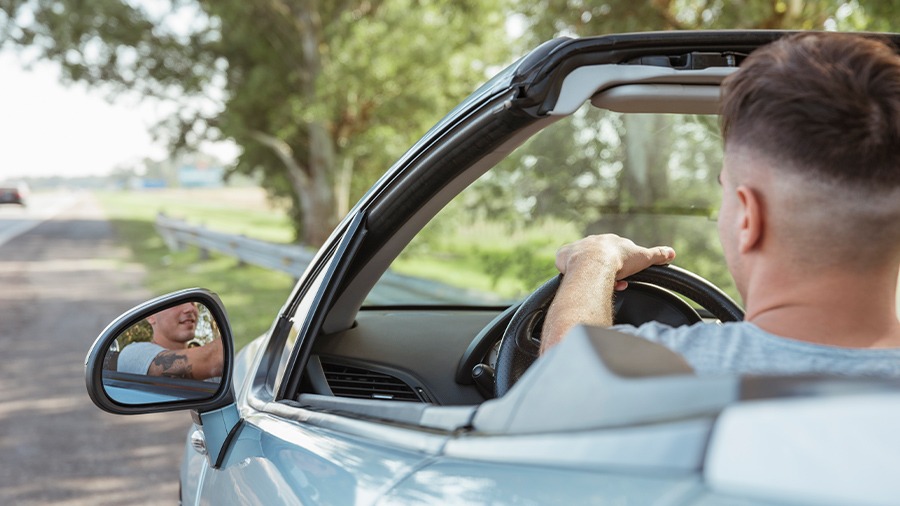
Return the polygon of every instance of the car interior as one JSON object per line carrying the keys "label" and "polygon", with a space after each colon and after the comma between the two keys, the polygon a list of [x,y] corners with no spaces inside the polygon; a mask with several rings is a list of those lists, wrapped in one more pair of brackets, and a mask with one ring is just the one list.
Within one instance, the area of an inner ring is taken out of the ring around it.
{"label": "car interior", "polygon": [[[677,70],[668,65],[588,65],[567,76],[555,109],[534,125],[463,170],[422,207],[408,214],[399,229],[344,282],[320,329],[295,400],[305,407],[350,413],[408,423],[448,427],[469,424],[478,406],[494,398],[493,378],[500,342],[520,299],[554,274],[553,251],[584,232],[564,221],[565,213],[588,212],[574,207],[593,203],[600,211],[593,224],[624,235],[656,220],[695,221],[707,229],[716,229],[709,210],[717,195],[709,192],[695,201],[668,198],[666,208],[640,210],[640,202],[631,203],[631,208],[590,195],[592,186],[609,186],[601,179],[622,180],[622,172],[656,164],[656,170],[678,174],[677,164],[692,164],[691,151],[701,142],[702,168],[684,171],[682,184],[714,187],[722,150],[717,135],[718,84],[735,67],[710,67],[698,70]],[[431,281],[416,277],[417,259],[476,264],[491,260],[478,249],[489,249],[492,242],[504,243],[504,235],[542,237],[537,247],[542,256],[525,258],[537,272],[527,272],[527,280],[505,288],[497,288],[511,277],[506,273],[492,284],[468,287],[450,278]],[[716,320],[709,312],[666,291],[662,296],[648,295],[637,286],[616,297],[616,322],[636,325],[659,318],[673,325],[692,323],[701,317]],[[643,149],[664,139],[675,148],[665,161],[643,159],[623,166],[621,159],[632,154],[624,144],[626,126],[643,135],[634,149]],[[483,202],[493,187],[515,187],[517,178],[528,178],[528,170],[560,170],[559,179],[543,186],[522,184],[522,192],[499,193],[495,201]],[[584,160],[553,159],[561,153],[541,152],[544,144],[556,142],[560,135],[580,137],[568,148],[585,150]],[[688,257],[694,251],[722,267],[721,253],[709,247],[707,236],[683,247]],[[563,214],[549,221],[535,219],[538,200],[545,204],[556,197]],[[440,251],[443,237],[457,237],[468,234],[470,258],[460,259],[460,247]],[[487,429],[498,430],[505,415],[492,414],[480,416]],[[565,170],[565,164],[589,164],[582,174]],[[585,368],[604,371],[599,357]],[[559,388],[571,391],[574,382],[562,378]],[[481,223],[467,223],[465,215],[482,215]],[[733,393],[732,377],[718,387]],[[527,400],[507,398],[507,404],[520,405]],[[496,223],[509,219],[517,220],[506,228]],[[582,196],[567,201],[565,195],[582,192]],[[624,344],[616,353],[632,354]],[[616,153],[596,153],[602,148]]]}

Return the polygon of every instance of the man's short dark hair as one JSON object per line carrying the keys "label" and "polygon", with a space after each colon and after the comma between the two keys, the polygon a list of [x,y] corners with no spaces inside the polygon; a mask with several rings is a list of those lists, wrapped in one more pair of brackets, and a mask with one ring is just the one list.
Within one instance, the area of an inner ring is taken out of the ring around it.
{"label": "man's short dark hair", "polygon": [[806,32],[787,36],[755,51],[743,63],[740,70],[725,80],[722,89],[722,133],[726,145],[732,142],[761,153],[785,167],[810,177],[869,188],[891,189],[900,186],[900,57],[890,42],[870,36],[821,32]]}

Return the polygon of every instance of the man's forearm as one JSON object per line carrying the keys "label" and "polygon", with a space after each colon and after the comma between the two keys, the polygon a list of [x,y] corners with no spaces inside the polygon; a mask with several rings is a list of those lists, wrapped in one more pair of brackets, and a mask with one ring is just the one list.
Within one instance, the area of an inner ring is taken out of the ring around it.
{"label": "man's forearm", "polygon": [[615,284],[616,269],[611,263],[599,262],[591,267],[575,272],[570,272],[563,276],[560,287],[547,313],[542,331],[541,354],[558,343],[571,328],[579,324],[602,326],[610,326],[613,322],[613,308],[612,301]]}
{"label": "man's forearm", "polygon": [[546,316],[542,334],[541,354],[557,343],[571,328],[579,324],[610,326],[613,322],[612,294],[616,290],[624,290],[628,284],[621,280],[650,266],[668,263],[675,257],[675,251],[668,247],[644,248],[627,239],[611,234],[604,234],[587,237],[564,246],[557,252],[556,267],[564,276],[559,290]]}
{"label": "man's forearm", "polygon": [[183,351],[172,350],[168,350],[159,353],[153,360],[148,369],[148,374],[152,376],[163,376],[179,378],[192,378],[192,366],[188,357]]}
{"label": "man's forearm", "polygon": [[215,339],[203,346],[190,349],[194,377],[197,379],[206,379],[212,377],[221,376],[223,369],[223,363],[224,355],[221,340]]}

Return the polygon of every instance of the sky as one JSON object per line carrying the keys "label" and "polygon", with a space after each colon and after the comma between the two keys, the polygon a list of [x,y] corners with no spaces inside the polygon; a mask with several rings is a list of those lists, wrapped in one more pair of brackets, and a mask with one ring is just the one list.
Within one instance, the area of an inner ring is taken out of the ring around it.
{"label": "sky", "polygon": [[[124,97],[111,104],[101,91],[88,89],[82,84],[64,85],[60,83],[58,66],[48,62],[37,63],[27,71],[14,51],[0,51],[0,179],[28,176],[79,176],[107,174],[118,166],[133,164],[147,157],[160,160],[168,155],[165,146],[152,140],[151,128],[164,114],[162,106],[142,102],[133,97]],[[221,145],[208,150],[226,159],[234,156],[234,147]]]}

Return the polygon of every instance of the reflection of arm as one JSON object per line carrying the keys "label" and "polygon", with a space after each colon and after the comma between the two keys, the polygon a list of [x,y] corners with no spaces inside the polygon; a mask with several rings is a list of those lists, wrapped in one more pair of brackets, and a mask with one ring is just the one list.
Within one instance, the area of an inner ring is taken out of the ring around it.
{"label": "reflection of arm", "polygon": [[166,351],[163,347],[150,342],[143,341],[141,342],[133,342],[124,347],[118,357],[116,370],[121,372],[146,375],[154,357],[162,351]]}
{"label": "reflection of arm", "polygon": [[213,377],[221,376],[223,368],[223,361],[224,355],[221,340],[216,339],[201,347],[188,348],[181,350],[168,350],[161,352],[155,356],[146,373],[152,376],[167,376],[201,380]]}

